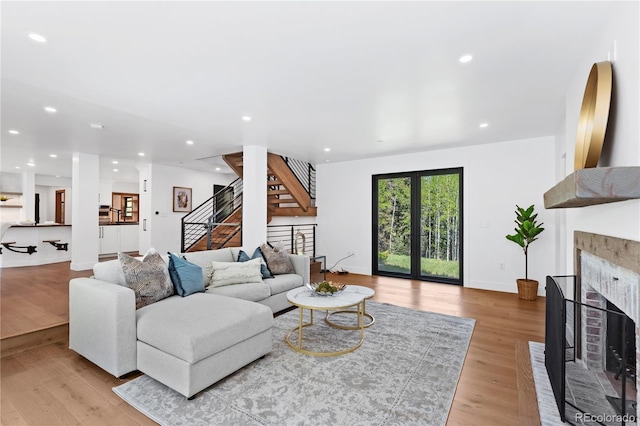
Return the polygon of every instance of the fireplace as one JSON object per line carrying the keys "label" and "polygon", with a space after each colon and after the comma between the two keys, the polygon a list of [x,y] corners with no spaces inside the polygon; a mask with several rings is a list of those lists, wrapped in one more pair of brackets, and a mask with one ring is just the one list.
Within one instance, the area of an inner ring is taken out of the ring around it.
{"label": "fireplace", "polygon": [[[640,285],[640,242],[619,239],[600,235],[576,232],[574,246],[576,250],[575,263],[577,276],[547,278],[547,324],[545,348],[545,362],[556,400],[563,420],[573,424],[635,424],[636,419],[638,339],[638,296]],[[585,422],[585,415],[596,422]]]}
{"label": "fireplace", "polygon": [[616,313],[607,315],[606,324],[606,354],[605,367],[606,371],[615,373],[616,380],[623,373],[627,374],[634,379],[636,375],[636,354],[635,329],[633,320],[626,315],[611,302],[607,301],[607,310]]}

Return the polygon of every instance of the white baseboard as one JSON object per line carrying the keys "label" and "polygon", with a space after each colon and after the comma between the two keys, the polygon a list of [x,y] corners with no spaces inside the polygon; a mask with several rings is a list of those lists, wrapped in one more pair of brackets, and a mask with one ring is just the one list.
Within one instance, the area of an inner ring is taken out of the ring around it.
{"label": "white baseboard", "polygon": [[71,262],[70,269],[76,271],[91,270],[93,267],[95,263],[75,263]]}
{"label": "white baseboard", "polygon": [[[500,283],[494,282],[474,281],[470,281],[466,287],[471,288],[487,290],[504,292],[511,293],[517,293],[517,283],[514,279],[514,283]],[[545,286],[545,282],[539,282],[538,289],[538,296],[546,296]]]}

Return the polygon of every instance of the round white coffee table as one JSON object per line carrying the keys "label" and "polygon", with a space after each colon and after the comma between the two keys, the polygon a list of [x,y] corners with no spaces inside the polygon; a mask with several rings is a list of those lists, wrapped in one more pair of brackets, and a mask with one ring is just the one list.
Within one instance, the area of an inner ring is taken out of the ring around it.
{"label": "round white coffee table", "polygon": [[[351,286],[347,286],[345,290],[337,294],[330,296],[319,296],[304,286],[289,291],[287,294],[288,301],[299,308],[299,324],[287,333],[285,339],[286,343],[294,350],[305,354],[317,356],[333,356],[345,354],[353,351],[360,347],[364,340],[365,317],[365,300],[374,295],[363,291],[349,291]],[[360,330],[360,340],[353,346],[339,351],[321,352],[302,348],[303,336],[303,328],[308,327],[313,325],[313,310],[336,311],[344,311],[349,308],[355,307],[357,309],[346,311],[356,313],[356,319],[357,325],[353,327],[338,326],[325,319],[332,327],[344,329]],[[290,337],[292,333],[298,331],[298,337],[297,344],[292,343]],[[309,322],[304,323],[304,310],[309,309]]]}

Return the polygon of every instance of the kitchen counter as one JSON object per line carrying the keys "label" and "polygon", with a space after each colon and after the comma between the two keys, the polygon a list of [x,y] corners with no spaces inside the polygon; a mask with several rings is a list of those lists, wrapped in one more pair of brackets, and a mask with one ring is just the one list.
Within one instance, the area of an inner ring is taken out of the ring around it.
{"label": "kitchen counter", "polygon": [[51,224],[45,224],[39,223],[41,224],[17,224],[11,225],[11,227],[22,228],[35,228],[54,227],[69,227],[72,225],[58,224],[57,223]]}
{"label": "kitchen counter", "polygon": [[[72,225],[65,225],[53,223],[29,224],[20,224],[13,222],[2,222],[0,229],[0,243],[13,243],[9,246],[21,252],[10,251],[6,246],[2,246],[2,253],[0,257],[0,268],[11,267],[32,266],[71,260],[71,237]],[[97,229],[98,255],[113,255],[119,252],[137,252],[139,244],[139,222],[101,223]],[[35,246],[37,250],[29,255],[26,248],[21,249],[17,247],[28,247]],[[67,244],[67,250],[59,249],[57,245]]]}
{"label": "kitchen counter", "polygon": [[[7,246],[2,246],[2,253],[0,257],[0,267],[4,268],[9,267],[34,266],[71,260],[71,225],[65,225],[52,223],[40,224],[20,224],[3,222],[1,232],[1,243],[14,243],[8,246],[22,252],[18,253],[10,250]],[[36,250],[33,254],[24,253],[25,249],[20,249],[16,247],[28,247],[35,246]],[[67,244],[68,250],[60,250],[50,241],[60,244]]]}

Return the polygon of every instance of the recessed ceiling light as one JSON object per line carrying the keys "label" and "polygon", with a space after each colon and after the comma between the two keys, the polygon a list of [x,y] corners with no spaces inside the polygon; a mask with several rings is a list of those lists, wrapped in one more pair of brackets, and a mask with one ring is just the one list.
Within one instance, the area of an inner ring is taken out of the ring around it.
{"label": "recessed ceiling light", "polygon": [[243,120],[249,122],[247,121],[251,121],[252,118],[249,116],[243,116],[242,119]]}
{"label": "recessed ceiling light", "polygon": [[52,158],[57,158],[57,154],[50,154],[49,156]]}
{"label": "recessed ceiling light", "polygon": [[118,172],[119,170],[115,168],[111,170],[113,170],[113,172]]}
{"label": "recessed ceiling light", "polygon": [[44,110],[47,112],[52,113],[56,113],[57,111],[57,109],[55,108],[50,106],[46,106],[45,108],[44,106]]}
{"label": "recessed ceiling light", "polygon": [[222,169],[220,167],[216,167],[215,170],[215,171],[219,171]]}
{"label": "recessed ceiling light", "polygon": [[142,157],[146,155],[145,154],[144,152],[139,152],[138,155]]}
{"label": "recessed ceiling light", "polygon": [[20,166],[15,166],[16,169],[20,169]]}
{"label": "recessed ceiling light", "polygon": [[112,163],[113,164],[118,164],[118,161],[117,160],[113,160]]}
{"label": "recessed ceiling light", "polygon": [[100,129],[100,130],[104,129],[104,126],[102,124],[96,123],[91,123],[90,126],[91,128],[96,129]]}
{"label": "recessed ceiling light", "polygon": [[62,177],[59,175],[54,176],[57,178],[58,178]]}
{"label": "recessed ceiling light", "polygon": [[27,163],[28,166],[34,167],[36,164],[32,162]]}
{"label": "recessed ceiling light", "polygon": [[194,143],[194,141],[192,140],[188,140],[187,139],[186,144],[191,145],[195,144]]}
{"label": "recessed ceiling light", "polygon": [[20,133],[20,132],[16,130],[10,130],[8,131],[10,134],[17,135]]}
{"label": "recessed ceiling light", "polygon": [[41,43],[45,43],[47,40],[45,37],[39,34],[35,33],[29,33],[28,36],[31,40]]}
{"label": "recessed ceiling light", "polygon": [[473,58],[473,56],[471,55],[464,55],[460,57],[459,60],[461,63],[465,63],[470,62]]}
{"label": "recessed ceiling light", "polygon": [[330,152],[331,149],[329,148],[324,148],[325,153],[326,152]]}
{"label": "recessed ceiling light", "polygon": [[481,123],[479,126],[480,128],[484,128],[488,127],[488,123]]}

